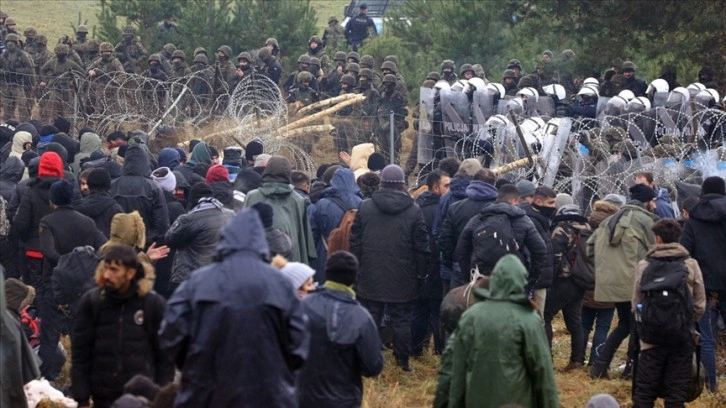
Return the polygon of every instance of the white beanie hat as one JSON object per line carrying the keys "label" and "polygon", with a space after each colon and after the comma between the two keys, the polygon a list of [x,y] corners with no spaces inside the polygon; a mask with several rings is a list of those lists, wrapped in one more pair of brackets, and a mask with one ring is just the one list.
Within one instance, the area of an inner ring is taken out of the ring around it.
{"label": "white beanie hat", "polygon": [[290,280],[296,290],[302,287],[303,284],[311,277],[315,274],[315,270],[311,268],[307,265],[303,263],[295,262],[288,262],[285,266],[281,268],[281,272]]}
{"label": "white beanie hat", "polygon": [[172,171],[167,167],[160,167],[152,172],[151,177],[153,180],[162,190],[173,193],[176,187],[176,177]]}

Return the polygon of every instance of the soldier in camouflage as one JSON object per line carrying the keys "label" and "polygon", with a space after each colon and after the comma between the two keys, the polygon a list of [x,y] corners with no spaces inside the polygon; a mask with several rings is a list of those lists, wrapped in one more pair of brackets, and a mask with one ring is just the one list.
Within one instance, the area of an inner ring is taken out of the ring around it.
{"label": "soldier in camouflage", "polygon": [[161,63],[161,57],[157,54],[152,54],[148,59],[149,68],[140,74],[144,77],[156,80],[157,81],[144,81],[143,86],[143,93],[145,102],[148,106],[148,109],[156,109],[159,104],[159,101],[164,101],[167,93],[167,86],[166,81],[169,79],[167,74],[163,69]]}
{"label": "soldier in camouflage", "polygon": [[[327,73],[325,83],[327,88],[320,90],[332,96],[339,95],[341,91],[341,79],[344,74],[345,62],[346,56],[345,52],[339,51],[335,53],[334,58],[335,67]],[[356,82],[355,77],[353,82]]]}
{"label": "soldier in camouflage", "polygon": [[281,75],[282,71],[282,67],[280,62],[277,57],[274,56],[271,49],[267,47],[263,47],[258,50],[258,58],[261,62],[260,74],[264,75],[277,85],[279,85]]}
{"label": "soldier in camouflage", "polygon": [[95,109],[102,109],[112,106],[117,98],[114,94],[113,88],[106,86],[110,84],[118,86],[122,83],[124,76],[124,68],[120,61],[114,56],[114,48],[112,44],[108,42],[102,42],[99,47],[101,57],[92,62],[86,69],[89,79],[93,82],[91,91],[92,105]]}
{"label": "soldier in camouflage", "polygon": [[37,52],[37,45],[36,41],[37,35],[37,30],[32,27],[28,27],[24,32],[25,40],[25,45],[23,49],[26,52],[34,59]]}
{"label": "soldier in camouflage", "polygon": [[[400,93],[404,98],[404,100],[407,100],[407,88],[404,80],[402,76],[398,72],[395,62],[391,61],[384,61],[381,67],[381,71],[384,76],[389,74],[394,76],[396,79],[396,91]],[[383,91],[383,84],[378,90],[381,94]]]}
{"label": "soldier in camouflage", "polygon": [[215,77],[214,84],[215,93],[218,95],[226,94],[229,89],[229,85],[235,77],[236,68],[231,61],[232,55],[232,49],[226,45],[222,45],[217,50],[217,61],[214,66],[214,73]]}
{"label": "soldier in camouflage", "polygon": [[188,76],[191,74],[191,70],[187,64],[185,60],[185,54],[183,50],[175,50],[172,55],[172,71],[169,76],[169,80],[175,80],[183,78]]}
{"label": "soldier in camouflage", "polygon": [[34,63],[36,71],[36,75],[40,76],[40,69],[49,61],[54,57],[53,53],[47,48],[47,37],[44,35],[39,35],[35,40],[38,48],[36,54],[34,58]]}
{"label": "soldier in camouflage", "polygon": [[[395,163],[400,162],[401,142],[400,133],[408,127],[406,119],[407,115],[406,100],[402,94],[396,89],[397,85],[397,81],[395,75],[391,74],[386,74],[383,79],[383,91],[379,100],[376,113],[377,118],[376,133],[376,142],[380,148],[378,150],[387,157],[390,157],[390,138],[391,126],[393,124],[394,138]],[[394,123],[390,124],[390,114],[394,113]]]}
{"label": "soldier in camouflage", "polygon": [[36,79],[34,63],[30,55],[19,48],[20,40],[18,35],[14,33],[8,33],[5,40],[7,50],[0,57],[0,94],[2,97],[1,102],[4,120],[10,120],[14,118],[16,107],[18,111],[18,119],[26,120],[31,117],[31,113],[27,103],[26,88],[33,88],[36,84]]}
{"label": "soldier in camouflage", "polygon": [[303,54],[298,57],[297,63],[297,70],[292,72],[288,77],[283,86],[284,91],[289,94],[293,88],[296,88],[300,85],[297,81],[297,76],[300,72],[309,71],[310,59],[309,54]]}
{"label": "soldier in camouflage", "polygon": [[117,59],[121,62],[125,72],[137,74],[141,72],[140,61],[142,61],[148,56],[147,52],[140,42],[135,40],[136,30],[132,26],[127,26],[123,32],[123,41],[119,42],[114,49],[116,54]]}
{"label": "soldier in camouflage", "polygon": [[171,74],[172,69],[171,58],[172,60],[172,55],[176,50],[176,46],[170,43],[163,45],[161,52],[160,50],[157,54],[159,54],[161,67],[167,75]]}
{"label": "soldier in camouflage", "polygon": [[309,47],[307,53],[310,58],[314,57],[320,59],[320,65],[322,69],[327,70],[330,68],[330,65],[328,57],[325,53],[324,49],[325,45],[319,36],[315,35],[310,38],[308,43]]}
{"label": "soldier in camouflage", "polygon": [[339,23],[337,17],[331,16],[328,20],[328,27],[325,28],[324,33],[322,39],[323,44],[327,47],[329,46],[333,49],[339,49],[339,46],[343,46],[343,41],[342,41],[345,37],[345,30]]}
{"label": "soldier in camouflage", "polygon": [[361,69],[358,76],[359,80],[359,84],[356,89],[356,93],[364,95],[365,99],[359,106],[358,114],[365,119],[368,119],[372,130],[372,121],[369,120],[375,115],[380,97],[380,93],[372,85],[372,81],[374,76],[372,70],[368,69]]}
{"label": "soldier in camouflage", "polygon": [[454,62],[451,60],[444,60],[441,65],[441,75],[442,79],[446,81],[451,85],[458,79],[455,71],[456,67]]}
{"label": "soldier in camouflage", "polygon": [[292,89],[286,101],[291,104],[294,103],[299,103],[298,109],[301,107],[307,106],[320,100],[320,96],[318,92],[311,87],[311,84],[314,78],[313,78],[311,72],[303,71],[297,74],[296,82],[299,84],[298,87]]}
{"label": "soldier in camouflage", "polygon": [[58,116],[66,117],[73,113],[72,102],[75,98],[77,89],[77,85],[74,81],[77,75],[83,75],[83,68],[68,58],[69,52],[69,47],[64,44],[59,44],[54,48],[55,56],[49,61],[41,67],[39,89],[47,91],[41,104],[41,116],[43,120],[48,121]]}
{"label": "soldier in camouflage", "polygon": [[[350,152],[353,146],[358,144],[357,126],[355,126],[356,106],[350,106],[336,112],[334,116],[338,119],[335,123],[335,143],[338,152],[345,151]],[[350,75],[346,74],[341,77],[339,86],[341,90],[339,95],[351,94],[355,93],[356,79]]]}
{"label": "soldier in camouflage", "polygon": [[89,31],[86,25],[79,25],[76,29],[76,38],[71,43],[72,48],[80,57],[84,65],[87,66],[98,57],[99,51],[100,41],[96,39],[89,39],[88,36]]}

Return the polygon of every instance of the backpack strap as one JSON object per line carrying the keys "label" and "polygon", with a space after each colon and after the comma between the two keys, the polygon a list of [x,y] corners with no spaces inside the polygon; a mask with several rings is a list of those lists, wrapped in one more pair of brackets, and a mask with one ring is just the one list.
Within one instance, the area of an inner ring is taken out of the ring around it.
{"label": "backpack strap", "polygon": [[344,213],[345,213],[353,208],[349,206],[339,197],[334,196],[332,197],[328,197],[329,200],[334,203],[340,208],[342,209]]}
{"label": "backpack strap", "polygon": [[627,214],[632,210],[628,208],[621,208],[616,214],[612,216],[608,223],[609,231],[609,242],[612,242],[613,238],[614,238],[615,230],[621,218]]}

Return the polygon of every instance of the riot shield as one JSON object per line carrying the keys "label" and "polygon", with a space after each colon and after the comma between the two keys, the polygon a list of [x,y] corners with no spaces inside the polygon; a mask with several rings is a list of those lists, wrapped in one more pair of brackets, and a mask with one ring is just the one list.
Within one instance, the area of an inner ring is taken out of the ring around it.
{"label": "riot shield", "polygon": [[551,118],[555,116],[555,103],[551,96],[539,96],[537,100],[533,106],[529,106],[529,113],[530,117],[535,114],[532,108],[545,120],[549,120]]}
{"label": "riot shield", "polygon": [[598,98],[598,100],[596,108],[596,116],[598,119],[603,111],[604,111],[607,104],[610,99],[610,97],[606,97],[602,96]]}
{"label": "riot shield", "polygon": [[557,118],[549,121],[544,133],[543,148],[540,158],[540,162],[544,164],[544,171],[541,175],[543,184],[551,187],[554,185],[555,179],[566,147],[570,137],[570,131],[572,126],[572,122],[570,118]]}
{"label": "riot shield", "polygon": [[443,89],[439,92],[441,103],[441,107],[443,119],[443,131],[444,135],[456,140],[465,137],[470,133],[469,110],[469,105],[468,96],[462,92],[450,89]]}
{"label": "riot shield", "polygon": [[435,90],[430,88],[421,87],[419,97],[419,121],[417,137],[418,137],[418,148],[417,155],[419,163],[427,163],[433,159],[433,126],[434,102]]}
{"label": "riot shield", "polygon": [[483,90],[477,90],[473,93],[472,112],[472,132],[477,135],[483,128],[488,118],[494,114],[494,99],[492,94]]}

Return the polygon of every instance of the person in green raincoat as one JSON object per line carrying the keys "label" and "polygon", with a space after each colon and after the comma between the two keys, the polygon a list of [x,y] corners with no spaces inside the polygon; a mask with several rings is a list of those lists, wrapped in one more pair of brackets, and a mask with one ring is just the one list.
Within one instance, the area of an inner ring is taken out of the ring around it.
{"label": "person in green raincoat", "polygon": [[509,404],[535,408],[559,407],[557,387],[547,340],[542,321],[526,294],[527,270],[515,255],[505,255],[496,265],[491,276],[490,289],[474,288],[474,295],[481,301],[473,305],[463,314],[443,356],[434,406],[453,408],[466,407],[475,408],[498,407]]}

